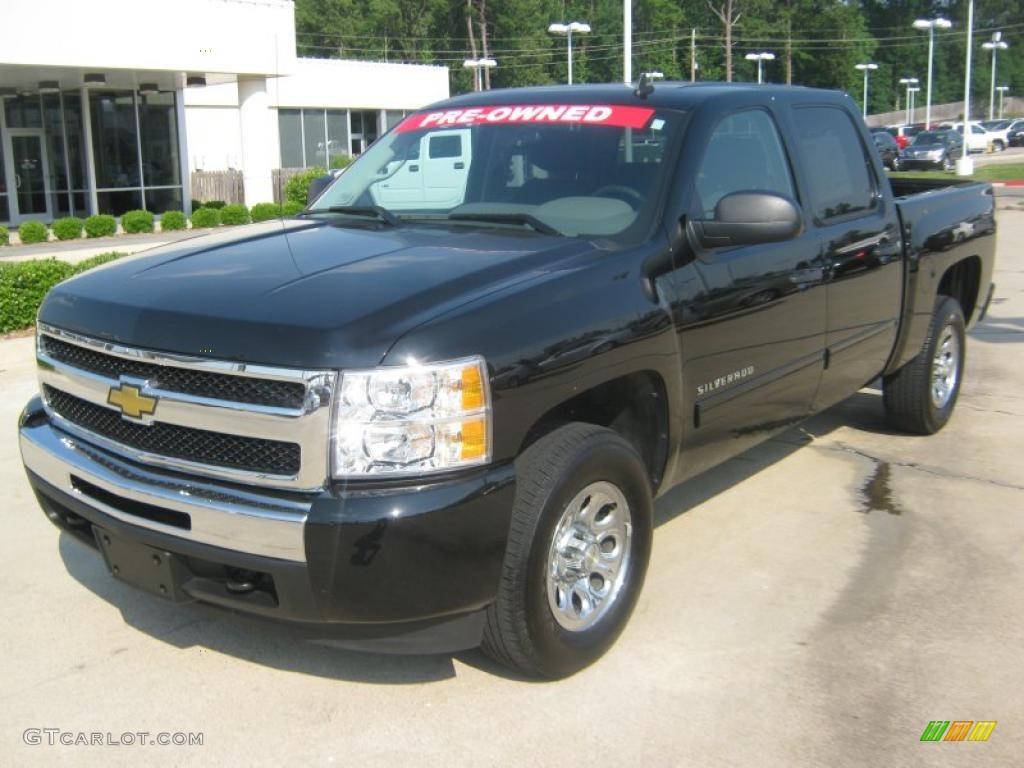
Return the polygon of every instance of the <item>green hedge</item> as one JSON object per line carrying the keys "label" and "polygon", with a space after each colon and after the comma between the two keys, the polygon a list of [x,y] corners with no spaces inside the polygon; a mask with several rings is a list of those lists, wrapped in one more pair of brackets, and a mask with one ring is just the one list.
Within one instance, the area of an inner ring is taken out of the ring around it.
{"label": "green hedge", "polygon": [[306,206],[305,202],[299,203],[289,200],[283,204],[282,209],[284,216],[289,217],[302,212]]}
{"label": "green hedge", "polygon": [[129,234],[150,233],[154,231],[154,216],[152,212],[143,210],[134,210],[124,213],[121,217],[121,225],[124,232]]}
{"label": "green hedge", "polygon": [[74,217],[65,217],[54,222],[52,226],[52,230],[57,239],[62,241],[78,239],[82,237],[84,223],[81,219]]}
{"label": "green hedge", "polygon": [[9,231],[7,227],[3,225],[0,225],[0,246],[5,246],[9,244]]}
{"label": "green hedge", "polygon": [[193,228],[197,228],[214,227],[220,225],[220,209],[203,207],[193,211],[192,218],[192,224]]}
{"label": "green hedge", "polygon": [[347,154],[340,154],[331,158],[330,165],[331,169],[342,169],[348,167],[353,162],[354,158]]}
{"label": "green hedge", "polygon": [[187,221],[185,214],[181,211],[175,211],[173,210],[162,213],[160,221],[161,231],[173,231],[186,229]]}
{"label": "green hedge", "polygon": [[128,254],[120,252],[106,252],[85,259],[73,265],[73,274],[76,275],[106,263],[122,258]]}
{"label": "green hedge", "polygon": [[27,328],[34,324],[39,307],[47,292],[56,284],[76,274],[125,255],[121,253],[104,253],[75,265],[53,259],[31,260],[0,263],[0,333]]}
{"label": "green hedge", "polygon": [[251,220],[254,222],[261,222],[282,217],[283,213],[282,206],[275,203],[259,203],[251,207]]}
{"label": "green hedge", "polygon": [[26,221],[19,226],[18,231],[20,240],[24,244],[32,244],[44,242],[48,241],[48,231],[45,225],[37,221]]}
{"label": "green hedge", "polygon": [[250,223],[250,216],[248,208],[240,204],[231,204],[223,207],[220,212],[221,223],[225,225],[240,225]]}
{"label": "green hedge", "polygon": [[106,214],[98,214],[87,217],[84,226],[87,237],[92,238],[111,236],[115,234],[117,229],[117,224],[114,217]]}
{"label": "green hedge", "polygon": [[304,208],[307,205],[309,186],[314,179],[328,174],[325,168],[316,166],[308,169],[293,176],[286,182],[284,189],[285,200],[299,204]]}

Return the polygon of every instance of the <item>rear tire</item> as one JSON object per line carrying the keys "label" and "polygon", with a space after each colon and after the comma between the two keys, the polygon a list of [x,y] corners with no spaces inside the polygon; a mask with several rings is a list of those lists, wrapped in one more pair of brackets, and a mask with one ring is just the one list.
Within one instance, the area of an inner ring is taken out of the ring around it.
{"label": "rear tire", "polygon": [[955,407],[961,386],[965,356],[965,323],[962,311],[956,299],[940,295],[937,299],[925,342],[920,353],[895,373],[885,378],[883,384],[883,401],[888,418],[895,428],[918,434],[929,435],[940,430],[949,420]]}
{"label": "rear tire", "polygon": [[516,460],[517,488],[498,597],[488,610],[481,649],[496,661],[535,677],[558,678],[569,676],[596,660],[611,646],[627,622],[639,596],[650,556],[653,510],[650,480],[645,466],[634,448],[614,431],[589,424],[572,423],[557,429],[533,444]]}

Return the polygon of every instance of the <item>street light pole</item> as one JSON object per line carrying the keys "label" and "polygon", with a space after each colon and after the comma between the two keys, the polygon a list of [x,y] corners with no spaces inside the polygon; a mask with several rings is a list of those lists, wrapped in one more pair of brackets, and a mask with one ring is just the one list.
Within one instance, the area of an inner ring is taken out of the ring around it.
{"label": "street light pole", "polygon": [[956,163],[956,175],[961,176],[969,176],[973,174],[974,165],[973,160],[969,156],[969,142],[971,127],[970,121],[971,109],[970,99],[971,95],[971,74],[973,39],[974,0],[969,0],[968,9],[968,22],[967,29],[964,92],[963,133],[964,141],[964,150]]}
{"label": "street light pole", "polygon": [[768,52],[758,52],[756,53],[749,53],[745,55],[745,59],[749,61],[757,61],[757,82],[760,84],[764,82],[763,75],[763,61],[771,61],[775,59],[774,53]]}
{"label": "street light pole", "polygon": [[623,19],[624,39],[623,60],[624,82],[628,84],[632,83],[632,0],[623,0]]}
{"label": "street light pole", "polygon": [[912,125],[914,122],[914,117],[916,105],[916,94],[920,91],[920,87],[912,87],[908,89],[908,96],[910,100],[909,113],[908,125]]}
{"label": "street light pole", "polygon": [[898,82],[906,87],[906,124],[909,125],[912,121],[911,98],[911,87],[917,85],[919,81],[916,77],[906,77],[900,79]]}
{"label": "street light pole", "polygon": [[999,94],[999,100],[998,117],[1001,119],[1003,116],[1003,111],[1004,97],[1009,88],[1008,86],[997,86],[996,90]]}
{"label": "street light pole", "polygon": [[553,23],[549,25],[548,32],[552,34],[566,36],[567,40],[568,70],[568,84],[573,84],[573,66],[572,37],[573,33],[580,34],[586,34],[591,32],[591,28],[588,23],[574,21],[566,23]]}
{"label": "street light pole", "polygon": [[863,95],[863,117],[866,118],[868,113],[868,93],[869,75],[871,71],[878,69],[878,65],[874,63],[863,63],[855,65],[855,69],[861,70],[864,74]]}
{"label": "street light pole", "polygon": [[996,77],[997,56],[998,50],[1005,50],[1009,45],[1001,39],[1002,35],[1000,31],[996,31],[992,33],[991,40],[982,44],[982,48],[986,50],[991,50],[992,54],[991,80],[990,87],[989,121],[994,118],[994,108],[996,85],[995,87]]}
{"label": "street light pole", "polygon": [[482,70],[496,67],[497,63],[494,59],[488,58],[477,58],[473,59],[465,59],[462,66],[473,70],[474,78],[474,91],[479,91],[483,90],[483,85]]}
{"label": "street light pole", "polygon": [[951,29],[952,23],[943,17],[930,20],[918,19],[913,22],[913,28],[920,30],[927,30],[929,34],[927,87],[926,88],[926,114],[925,127],[927,131],[931,126],[931,109],[934,47],[934,32],[935,28],[944,29]]}

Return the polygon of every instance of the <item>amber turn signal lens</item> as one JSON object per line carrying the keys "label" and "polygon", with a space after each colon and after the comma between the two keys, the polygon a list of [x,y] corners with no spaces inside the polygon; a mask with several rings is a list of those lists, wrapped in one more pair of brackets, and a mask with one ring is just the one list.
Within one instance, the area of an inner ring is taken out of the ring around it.
{"label": "amber turn signal lens", "polygon": [[463,368],[461,374],[461,388],[462,410],[471,411],[484,407],[484,394],[479,365],[474,364]]}
{"label": "amber turn signal lens", "polygon": [[469,421],[463,421],[461,427],[461,446],[460,457],[463,461],[483,458],[487,453],[487,447],[486,422],[484,418],[480,418]]}

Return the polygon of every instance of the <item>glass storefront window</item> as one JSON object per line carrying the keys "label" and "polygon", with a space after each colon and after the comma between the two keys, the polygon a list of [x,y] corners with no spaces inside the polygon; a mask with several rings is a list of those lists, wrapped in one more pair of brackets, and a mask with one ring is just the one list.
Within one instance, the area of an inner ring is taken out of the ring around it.
{"label": "glass storefront window", "polygon": [[[89,95],[96,183],[97,189],[112,188],[137,187],[141,184],[138,151],[138,140],[135,117],[134,96],[131,91],[91,91]],[[111,212],[100,204],[101,212]]]}
{"label": "glass storefront window", "polygon": [[145,208],[155,214],[161,214],[167,211],[174,210],[182,210],[182,192],[180,187],[173,187],[162,189],[147,189],[145,193]]}
{"label": "glass storefront window", "polygon": [[341,155],[349,156],[350,152],[350,147],[347,110],[329,110],[326,112],[327,134],[329,157],[328,162]]}
{"label": "glass storefront window", "polygon": [[303,143],[301,121],[301,110],[295,109],[278,109],[281,166],[285,168],[301,168],[305,166],[303,155]]}
{"label": "glass storefront window", "polygon": [[142,208],[141,190],[134,190],[122,190],[100,191],[97,194],[99,212],[118,216],[128,211]]}
{"label": "glass storefront window", "polygon": [[143,179],[146,187],[155,186],[179,185],[181,180],[175,106],[175,96],[173,92],[162,92],[139,96],[139,123],[142,142]]}
{"label": "glass storefront window", "polygon": [[38,94],[27,95],[22,94],[15,97],[3,99],[7,128],[42,128],[42,115]]}
{"label": "glass storefront window", "polygon": [[387,110],[385,113],[385,131],[389,131],[405,117],[406,113],[404,110],[399,111],[393,110]]}
{"label": "glass storefront window", "polygon": [[325,118],[323,110],[303,110],[303,125],[305,156],[305,166],[318,166],[327,167],[327,152]]}
{"label": "glass storefront window", "polygon": [[83,148],[83,125],[80,93],[76,91],[64,93],[63,99],[65,130],[70,170],[71,188],[77,190],[84,190],[86,186],[86,157]]}

